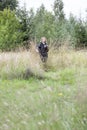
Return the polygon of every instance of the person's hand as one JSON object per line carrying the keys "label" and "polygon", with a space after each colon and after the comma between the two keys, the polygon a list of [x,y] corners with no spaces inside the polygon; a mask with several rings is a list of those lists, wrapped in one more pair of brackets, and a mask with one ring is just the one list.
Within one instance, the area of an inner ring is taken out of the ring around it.
{"label": "person's hand", "polygon": [[36,50],[37,54],[39,52],[37,48]]}

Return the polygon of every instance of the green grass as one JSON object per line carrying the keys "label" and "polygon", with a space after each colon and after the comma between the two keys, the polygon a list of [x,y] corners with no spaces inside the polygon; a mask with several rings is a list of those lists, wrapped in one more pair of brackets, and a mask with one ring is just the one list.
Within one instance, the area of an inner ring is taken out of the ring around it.
{"label": "green grass", "polygon": [[44,76],[46,77],[44,79],[40,79],[33,77],[26,80],[21,79],[5,80],[4,79],[0,80],[0,130],[87,130],[87,100],[86,102],[87,96],[86,90],[87,80],[86,82],[87,76],[87,70],[86,68],[80,69],[66,68],[61,70],[45,72]]}

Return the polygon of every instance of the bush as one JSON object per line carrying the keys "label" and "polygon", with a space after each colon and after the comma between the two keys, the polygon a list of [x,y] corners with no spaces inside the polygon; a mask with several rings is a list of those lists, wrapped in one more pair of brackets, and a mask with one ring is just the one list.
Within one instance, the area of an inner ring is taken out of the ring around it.
{"label": "bush", "polygon": [[0,11],[0,25],[1,23],[0,30],[0,49],[3,50],[7,50],[7,51],[16,48],[14,47],[18,47],[21,43],[21,40],[20,40],[22,37],[22,35],[20,31],[20,25],[18,20],[16,16],[15,17],[15,12],[8,9],[3,10],[5,11]]}

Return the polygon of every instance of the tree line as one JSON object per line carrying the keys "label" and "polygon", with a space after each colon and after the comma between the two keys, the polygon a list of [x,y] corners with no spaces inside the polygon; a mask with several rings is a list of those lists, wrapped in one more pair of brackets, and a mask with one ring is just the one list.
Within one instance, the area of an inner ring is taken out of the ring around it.
{"label": "tree line", "polygon": [[3,50],[9,51],[21,46],[23,46],[27,48],[29,47],[29,41],[32,41],[39,42],[40,38],[43,36],[47,37],[48,41],[48,43],[55,45],[56,48],[62,44],[65,44],[65,42],[74,47],[87,46],[87,19],[83,20],[80,16],[79,18],[76,17],[72,14],[71,13],[68,19],[67,19],[64,12],[64,5],[62,0],[55,0],[52,8],[52,12],[48,11],[43,4],[34,12],[33,8],[32,8],[29,10],[27,10],[25,5],[21,8],[20,9],[19,4],[17,0],[0,0],[0,50],[5,51]]}

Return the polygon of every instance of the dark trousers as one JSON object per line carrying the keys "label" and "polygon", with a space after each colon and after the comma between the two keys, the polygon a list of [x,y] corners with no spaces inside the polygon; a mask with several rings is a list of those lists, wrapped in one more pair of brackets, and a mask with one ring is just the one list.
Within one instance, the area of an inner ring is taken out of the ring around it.
{"label": "dark trousers", "polygon": [[41,61],[43,62],[47,62],[47,60],[48,56],[44,56],[40,55]]}

